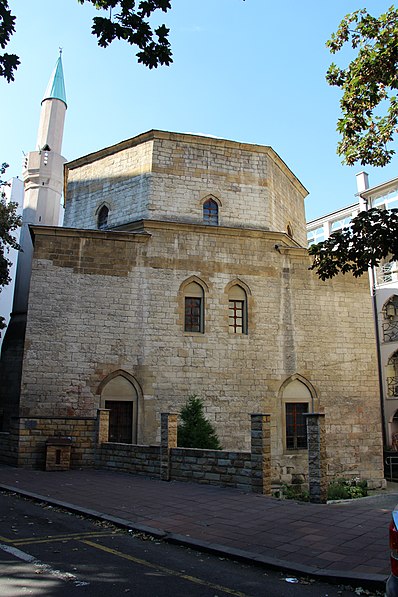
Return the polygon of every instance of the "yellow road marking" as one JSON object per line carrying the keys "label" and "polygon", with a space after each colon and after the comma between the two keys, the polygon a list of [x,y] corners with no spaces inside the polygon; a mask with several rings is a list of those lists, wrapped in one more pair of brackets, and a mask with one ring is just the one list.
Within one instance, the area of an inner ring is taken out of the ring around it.
{"label": "yellow road marking", "polygon": [[163,572],[171,576],[175,576],[196,584],[202,585],[214,590],[221,591],[229,595],[236,597],[248,597],[247,595],[241,592],[230,589],[221,585],[210,583],[202,579],[188,575],[178,571],[156,564],[147,561],[113,549],[100,544],[95,543],[89,540],[82,540],[82,543],[116,556],[126,559],[133,562],[158,571]]}
{"label": "yellow road marking", "polygon": [[52,535],[37,537],[21,538],[11,539],[5,538],[0,536],[0,541],[13,544],[14,545],[24,545],[38,543],[49,543],[53,542],[75,540],[79,540],[83,539],[87,537],[96,537],[111,536],[117,534],[113,531],[103,531],[101,532],[75,533],[71,534],[57,535]]}

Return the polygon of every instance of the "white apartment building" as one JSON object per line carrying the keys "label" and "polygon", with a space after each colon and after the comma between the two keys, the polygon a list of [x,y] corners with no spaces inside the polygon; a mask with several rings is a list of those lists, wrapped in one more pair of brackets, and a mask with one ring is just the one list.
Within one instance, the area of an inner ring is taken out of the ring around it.
{"label": "white apartment building", "polygon": [[[374,305],[374,317],[375,315],[379,374],[380,378],[381,408],[385,445],[398,449],[398,262],[386,262],[375,268],[369,270],[370,292]],[[352,219],[361,211],[376,207],[382,209],[389,209],[398,208],[398,177],[374,187],[369,187],[368,176],[364,171],[357,175],[358,201],[346,207],[311,221],[307,222],[307,237],[309,246],[327,239],[333,233],[350,226]]]}

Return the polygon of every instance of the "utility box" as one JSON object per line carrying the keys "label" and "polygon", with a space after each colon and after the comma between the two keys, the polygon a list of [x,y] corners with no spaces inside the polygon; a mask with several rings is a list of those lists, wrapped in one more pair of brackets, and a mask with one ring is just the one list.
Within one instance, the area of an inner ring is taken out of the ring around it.
{"label": "utility box", "polygon": [[62,471],[70,469],[71,453],[71,447],[72,441],[70,437],[56,437],[46,440],[46,448],[45,471]]}

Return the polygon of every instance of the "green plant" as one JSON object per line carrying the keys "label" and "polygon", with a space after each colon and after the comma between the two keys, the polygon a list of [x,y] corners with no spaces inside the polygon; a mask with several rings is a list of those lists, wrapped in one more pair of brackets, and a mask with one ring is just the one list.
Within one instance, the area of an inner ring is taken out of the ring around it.
{"label": "green plant", "polygon": [[309,493],[307,490],[303,490],[301,484],[295,484],[289,485],[283,484],[281,488],[283,497],[285,499],[290,499],[299,501],[308,502],[309,500]]}
{"label": "green plant", "polygon": [[334,480],[329,484],[328,491],[328,500],[351,499],[359,498],[367,496],[367,481],[358,478],[348,479],[343,478]]}
{"label": "green plant", "polygon": [[178,446],[189,448],[199,448],[221,450],[222,448],[215,430],[209,421],[205,418],[203,401],[195,395],[189,397],[186,404],[182,409],[180,414],[181,422],[178,426]]}

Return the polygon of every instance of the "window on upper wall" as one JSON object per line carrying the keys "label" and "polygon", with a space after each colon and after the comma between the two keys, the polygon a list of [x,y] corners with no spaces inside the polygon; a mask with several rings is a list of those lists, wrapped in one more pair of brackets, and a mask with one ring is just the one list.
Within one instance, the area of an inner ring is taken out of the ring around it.
{"label": "window on upper wall", "polygon": [[217,226],[219,221],[218,216],[218,206],[217,202],[213,199],[210,198],[204,202],[203,207],[203,219],[204,223],[210,225]]}
{"label": "window on upper wall", "polygon": [[297,403],[285,403],[286,415],[286,449],[291,450],[303,449],[307,448],[307,432],[306,421],[304,414],[308,413],[308,403]]}
{"label": "window on upper wall", "polygon": [[240,285],[233,285],[228,292],[228,301],[229,309],[228,316],[229,332],[236,334],[248,334],[247,318],[247,298],[245,290]]}
{"label": "window on upper wall", "polygon": [[398,398],[398,351],[395,351],[389,358],[387,362],[386,371],[387,393],[388,398]]}
{"label": "window on upper wall", "polygon": [[398,341],[398,296],[393,294],[384,305],[382,310],[383,316],[383,322],[382,326],[383,332],[383,338],[384,342],[394,342]]}
{"label": "window on upper wall", "polygon": [[184,331],[191,332],[204,333],[204,292],[202,287],[196,282],[191,282],[184,288]]}
{"label": "window on upper wall", "polygon": [[108,217],[109,211],[108,207],[104,205],[105,206],[102,206],[98,213],[97,222],[97,228],[101,230],[106,229],[108,225]]}

